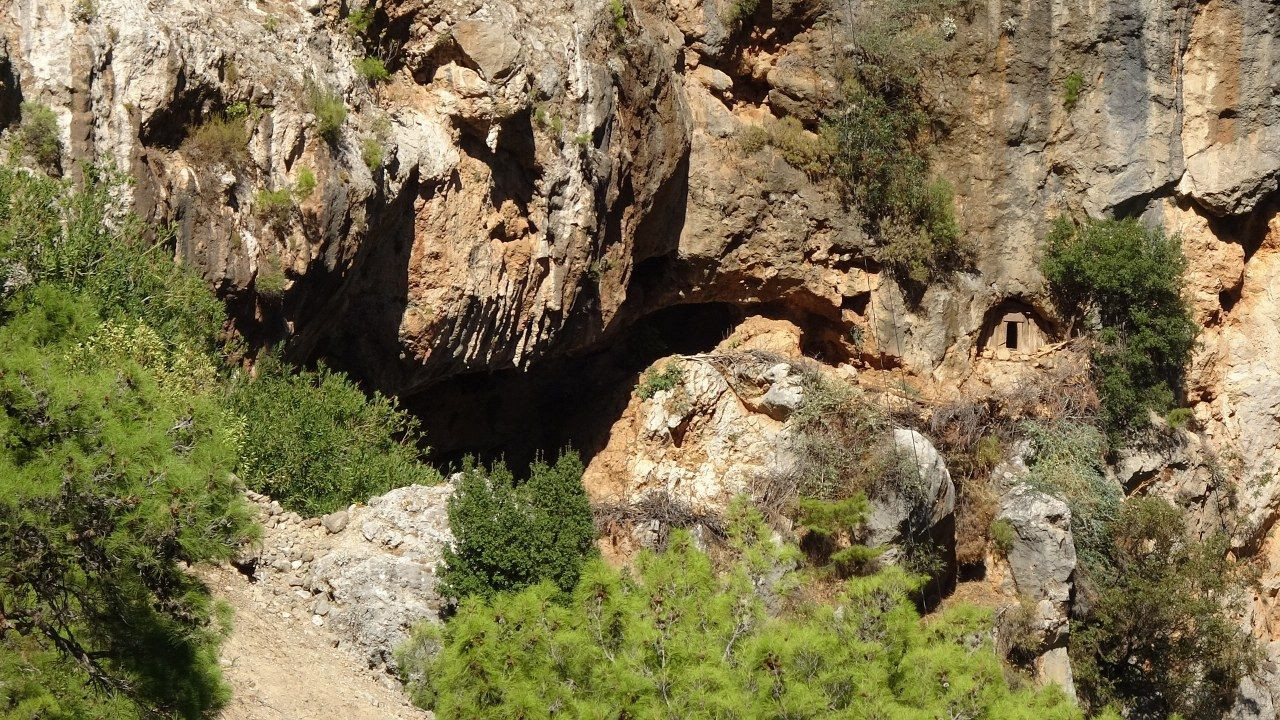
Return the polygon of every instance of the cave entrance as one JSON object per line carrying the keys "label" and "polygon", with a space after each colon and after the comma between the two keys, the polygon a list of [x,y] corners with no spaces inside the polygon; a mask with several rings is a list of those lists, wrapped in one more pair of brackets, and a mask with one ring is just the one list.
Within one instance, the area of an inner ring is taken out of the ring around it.
{"label": "cave entrance", "polygon": [[988,310],[979,345],[979,356],[1000,359],[1026,359],[1038,352],[1046,343],[1049,336],[1045,323],[1039,313],[1029,305],[1013,300],[1007,300]]}
{"label": "cave entrance", "polygon": [[670,354],[695,354],[712,350],[743,318],[742,310],[725,302],[674,306],[653,313],[611,336],[600,348],[586,354],[544,360],[529,368],[465,374],[443,380],[403,399],[405,408],[420,418],[434,464],[455,468],[468,454],[486,463],[502,458],[519,475],[538,455],[552,460],[562,448],[573,447],[586,463],[606,445],[611,428],[625,410],[640,372],[657,359]]}

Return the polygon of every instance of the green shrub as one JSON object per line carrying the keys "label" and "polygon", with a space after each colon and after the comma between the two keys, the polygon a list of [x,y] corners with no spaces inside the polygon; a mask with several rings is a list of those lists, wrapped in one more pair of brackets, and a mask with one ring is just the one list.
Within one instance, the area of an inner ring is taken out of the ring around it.
{"label": "green shrub", "polygon": [[1179,407],[1169,411],[1166,416],[1166,422],[1172,427],[1176,429],[1181,429],[1186,427],[1194,418],[1191,408]]}
{"label": "green shrub", "polygon": [[155,244],[145,239],[145,228],[135,216],[120,214],[113,198],[124,176],[97,166],[87,166],[83,188],[76,190],[71,185],[21,171],[11,166],[0,166],[0,264],[12,283],[23,275],[31,282],[51,283],[89,295],[104,318],[141,320],[173,344],[185,340],[202,349],[213,349],[225,318],[225,311],[198,273],[173,262],[173,252],[164,244],[170,237],[161,231]]}
{"label": "green shrub", "polygon": [[642,399],[646,400],[651,399],[659,392],[673,389],[681,385],[684,380],[683,371],[678,362],[674,361],[668,361],[661,371],[651,367],[644,372],[635,390],[635,394]]}
{"label": "green shrub", "polygon": [[609,0],[608,6],[616,34],[620,37],[625,33],[628,27],[628,22],[626,18],[626,9],[623,0]]}
{"label": "green shrub", "polygon": [[998,518],[991,523],[989,530],[989,536],[991,540],[993,548],[1002,556],[1007,556],[1013,547],[1015,538],[1013,525],[1006,519],[1002,518]]}
{"label": "green shrub", "polygon": [[183,144],[183,149],[194,157],[209,163],[224,162],[234,168],[242,168],[249,159],[248,150],[249,134],[243,114],[228,114],[214,116],[193,130],[187,137]]}
{"label": "green shrub", "polygon": [[217,632],[208,593],[185,567],[198,561],[227,559],[239,542],[251,536],[250,512],[230,478],[241,438],[239,421],[224,410],[218,394],[172,385],[132,357],[135,349],[99,342],[89,358],[81,346],[99,326],[100,313],[89,298],[46,283],[19,292],[5,303],[0,338],[0,562],[0,591],[5,627],[0,637],[0,711],[6,717],[204,717],[227,698],[217,664]]}
{"label": "green shrub", "polygon": [[467,600],[443,630],[423,624],[397,656],[414,700],[443,718],[500,719],[520,717],[731,718],[999,718],[1003,720],[1079,720],[1083,714],[1059,692],[1011,688],[990,642],[990,618],[963,605],[922,623],[909,596],[919,583],[896,568],[847,582],[833,604],[800,603],[787,615],[774,614],[766,598],[786,597],[795,582],[793,549],[774,542],[768,530],[736,531],[742,545],[727,571],[718,573],[687,532],[677,532],[665,553],[642,552],[629,572],[592,559],[585,567],[567,607],[560,602],[561,588],[548,581],[515,593]]}
{"label": "green shrub", "polygon": [[276,255],[267,255],[260,259],[259,264],[254,280],[254,289],[259,295],[269,297],[278,297],[283,294],[287,280],[284,271],[282,260]]}
{"label": "green shrub", "polygon": [[385,160],[385,151],[380,141],[375,137],[367,137],[362,140],[361,148],[363,160],[371,172],[375,172],[381,168]]}
{"label": "green shrub", "polygon": [[294,201],[293,194],[289,188],[280,188],[276,190],[262,190],[254,195],[254,209],[256,214],[273,227],[282,228],[287,225],[292,216],[294,208]]}
{"label": "green shrub", "polygon": [[336,144],[340,138],[342,129],[348,113],[344,99],[341,94],[335,91],[317,86],[313,86],[309,91],[308,96],[311,111],[317,119],[317,131],[321,137],[331,144]]}
{"label": "green shrub", "polygon": [[351,9],[346,19],[348,26],[353,33],[358,34],[362,34],[367,33],[375,18],[376,10],[371,4],[364,7]]}
{"label": "green shrub", "polygon": [[576,452],[563,452],[553,466],[537,460],[529,468],[529,479],[519,483],[501,461],[487,470],[467,460],[459,486],[449,503],[448,513],[455,544],[445,550],[440,578],[442,595],[459,601],[472,596],[491,597],[496,593],[517,590],[545,581],[567,593],[576,585],[584,559],[593,551],[594,527],[588,499],[581,482],[583,466]]}
{"label": "green shrub", "polygon": [[745,24],[750,21],[758,9],[760,0],[733,0],[729,7],[724,13],[723,20],[727,25]]}
{"label": "green shrub", "polygon": [[1181,511],[1157,498],[1130,499],[1107,531],[1111,541],[1106,564],[1092,570],[1098,593],[1084,622],[1072,623],[1070,653],[1078,692],[1093,708],[1113,704],[1123,709],[1126,717],[1145,718],[1184,717],[1192,720],[1223,718],[1234,702],[1239,681],[1255,669],[1259,660],[1255,643],[1234,618],[1245,614],[1244,567],[1230,559],[1228,542],[1220,536],[1201,541],[1188,535]]}
{"label": "green shrub", "polygon": [[1077,71],[1073,71],[1068,75],[1064,81],[1064,90],[1063,105],[1068,112],[1074,108],[1078,101],[1083,87],[1084,79],[1082,75]]}
{"label": "green shrub", "polygon": [[1048,236],[1042,268],[1058,305],[1077,318],[1097,317],[1097,348],[1093,355],[1093,374],[1099,392],[1103,426],[1114,443],[1127,433],[1145,426],[1150,410],[1162,415],[1174,407],[1181,389],[1198,330],[1182,292],[1186,261],[1178,238],[1167,236],[1158,229],[1146,229],[1135,220],[1089,220],[1080,225],[1059,217]]}
{"label": "green shrub", "polygon": [[356,61],[356,68],[358,73],[371,85],[390,80],[390,74],[383,61],[376,57],[365,57]]}
{"label": "green shrub", "polygon": [[24,102],[21,107],[21,122],[18,133],[23,148],[29,157],[38,165],[47,170],[57,170],[60,166],[62,151],[61,133],[56,115],[50,107],[32,102]]}
{"label": "green shrub", "polygon": [[269,495],[289,509],[309,516],[327,513],[404,485],[437,483],[439,474],[424,464],[417,419],[398,408],[394,400],[378,394],[367,396],[343,374],[322,367],[315,371],[292,371],[270,356],[259,361],[257,378],[238,381],[230,396],[231,406],[244,418],[246,430],[244,447],[238,473],[251,488]]}
{"label": "green shrub", "polygon": [[294,187],[294,194],[297,199],[306,199],[310,197],[318,185],[317,179],[315,173],[309,168],[304,167],[299,170],[297,180]]}

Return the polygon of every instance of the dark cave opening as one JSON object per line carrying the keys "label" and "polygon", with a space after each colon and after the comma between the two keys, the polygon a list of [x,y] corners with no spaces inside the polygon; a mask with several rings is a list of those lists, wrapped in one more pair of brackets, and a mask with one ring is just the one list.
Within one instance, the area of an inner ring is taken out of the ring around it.
{"label": "dark cave opening", "polygon": [[585,463],[606,446],[612,426],[623,414],[640,373],[656,359],[673,354],[693,354],[712,350],[745,317],[741,309],[729,303],[704,303],[674,306],[647,315],[590,353],[541,361],[529,368],[465,374],[446,379],[402,400],[407,410],[420,418],[434,464],[445,469],[456,468],[467,455],[488,463],[502,458],[519,475],[537,456],[553,459],[563,448],[577,449]]}

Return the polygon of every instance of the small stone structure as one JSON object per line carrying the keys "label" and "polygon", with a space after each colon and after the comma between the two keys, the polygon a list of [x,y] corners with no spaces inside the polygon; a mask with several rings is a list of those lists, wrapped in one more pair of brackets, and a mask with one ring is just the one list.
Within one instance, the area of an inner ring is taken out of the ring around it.
{"label": "small stone structure", "polygon": [[1023,359],[1035,354],[1045,344],[1046,334],[1038,313],[1030,306],[1014,301],[1005,301],[989,312],[983,330],[979,351],[980,357],[1007,360]]}

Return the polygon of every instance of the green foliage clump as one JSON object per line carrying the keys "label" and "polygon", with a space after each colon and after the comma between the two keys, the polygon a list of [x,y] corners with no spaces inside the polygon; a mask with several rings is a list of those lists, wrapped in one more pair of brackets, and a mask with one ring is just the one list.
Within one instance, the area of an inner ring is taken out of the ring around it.
{"label": "green foliage clump", "polygon": [[935,0],[894,0],[865,6],[852,17],[850,38],[852,50],[845,81],[847,96],[843,108],[828,119],[824,134],[831,138],[832,154],[831,171],[838,178],[847,198],[861,210],[868,230],[882,239],[879,260],[901,278],[924,285],[946,270],[970,264],[973,251],[963,237],[954,216],[953,192],[945,182],[930,178],[928,153],[933,117],[920,79],[935,62],[940,45],[919,21],[952,4]]}
{"label": "green foliage clump", "polygon": [[385,151],[380,141],[375,137],[367,137],[362,140],[361,148],[363,160],[371,172],[375,172],[381,168],[385,160]]}
{"label": "green foliage clump", "polygon": [[347,24],[351,31],[356,34],[362,34],[367,33],[375,18],[376,8],[371,4],[366,6],[352,9],[349,13],[346,19]]}
{"label": "green foliage clump", "polygon": [[683,370],[677,362],[671,361],[666,363],[661,371],[651,367],[644,372],[635,390],[637,396],[645,400],[651,399],[659,392],[673,389],[681,385],[684,380]]}
{"label": "green foliage clump", "polygon": [[721,573],[685,532],[676,533],[665,553],[642,552],[631,571],[619,571],[596,559],[587,564],[567,606],[560,601],[561,588],[548,581],[516,592],[466,600],[443,631],[423,625],[398,655],[415,701],[446,719],[627,717],[708,720],[715,718],[964,717],[1009,720],[1076,720],[1083,714],[1059,692],[1012,689],[990,644],[989,619],[971,608],[954,608],[923,624],[908,596],[919,583],[896,568],[847,582],[835,604],[800,604],[786,615],[771,611],[768,599],[793,588],[792,551],[773,540],[755,514],[755,530],[738,531],[737,559]]}
{"label": "green foliage clump", "polygon": [[295,372],[269,356],[258,363],[256,379],[244,379],[233,388],[229,404],[245,419],[246,435],[238,471],[248,486],[271,496],[288,509],[311,516],[327,513],[397,487],[438,482],[438,474],[424,463],[417,419],[400,409],[393,399],[377,394],[369,397],[343,374],[325,369]]}
{"label": "green foliage clump", "polygon": [[257,215],[274,228],[285,228],[293,214],[294,206],[294,199],[292,191],[288,188],[279,188],[275,190],[262,190],[254,195],[254,208]]}
{"label": "green foliage clump", "polygon": [[317,131],[321,137],[331,144],[336,144],[340,138],[342,128],[347,118],[348,112],[345,101],[341,94],[335,91],[318,86],[312,86],[307,94],[311,111],[317,119]]}
{"label": "green foliage clump", "polygon": [[1078,691],[1094,708],[1112,704],[1124,709],[1126,717],[1150,718],[1179,716],[1194,720],[1224,717],[1233,703],[1239,682],[1257,666],[1258,655],[1254,642],[1232,618],[1244,610],[1244,567],[1229,558],[1229,544],[1220,536],[1201,541],[1189,537],[1181,511],[1156,497],[1131,499],[1109,527],[1110,545],[1106,564],[1092,570],[1098,590],[1088,618],[1072,625],[1070,652]]}
{"label": "green foliage clump", "polygon": [[760,0],[734,0],[724,14],[723,17],[724,22],[729,25],[745,24],[752,19],[758,9]]}
{"label": "green foliage clump", "polygon": [[459,601],[472,596],[492,597],[497,593],[518,590],[544,581],[564,592],[571,591],[577,581],[583,562],[593,549],[594,526],[588,499],[581,482],[583,466],[576,452],[563,452],[553,466],[538,460],[529,467],[529,479],[519,483],[501,461],[487,470],[467,460],[458,488],[449,503],[448,514],[456,544],[445,550],[441,578],[441,594]]}
{"label": "green foliage clump", "polygon": [[1068,112],[1072,110],[1078,102],[1084,83],[1084,79],[1081,73],[1077,71],[1073,71],[1068,75],[1064,81],[1064,92],[1063,103],[1064,107]]}
{"label": "green foliage clump", "polygon": [[1145,425],[1150,410],[1162,414],[1174,407],[1185,377],[1198,330],[1182,292],[1186,262],[1179,239],[1142,226],[1135,220],[1088,220],[1080,225],[1059,217],[1048,236],[1042,268],[1059,306],[1080,316],[1096,318],[1098,347],[1093,356],[1093,371],[1101,402],[1102,425],[1113,441]]}
{"label": "green foliage clump", "polygon": [[60,166],[62,151],[62,145],[57,117],[53,110],[48,106],[32,102],[24,102],[21,107],[21,123],[18,130],[18,134],[23,150],[39,166],[47,170],[57,170]]}
{"label": "green foliage clump", "polygon": [[52,283],[92,297],[103,318],[141,321],[173,344],[184,340],[201,349],[213,349],[224,320],[224,309],[199,276],[188,268],[175,264],[164,232],[155,243],[144,240],[144,227],[137,218],[119,210],[112,190],[125,180],[122,175],[94,165],[87,168],[83,187],[78,189],[68,183],[26,173],[11,166],[0,166],[0,268],[11,284]]}
{"label": "green foliage clump", "polygon": [[215,115],[191,131],[183,143],[184,150],[197,158],[207,162],[225,162],[233,168],[239,168],[245,165],[249,157],[248,152],[249,134],[244,115],[236,112],[228,112],[227,114]]}
{"label": "green foliage clump", "polygon": [[1002,518],[998,518],[991,523],[989,530],[989,537],[995,550],[1002,556],[1007,556],[1012,549],[1015,540],[1014,529],[1012,525],[1007,519]]}
{"label": "green foliage clump", "polygon": [[278,297],[283,294],[287,281],[282,260],[278,255],[267,255],[260,258],[257,270],[254,279],[254,289],[260,296],[273,297]]}
{"label": "green foliage clump", "polygon": [[359,75],[372,85],[381,82],[387,82],[390,78],[390,73],[381,59],[376,57],[365,57],[356,61],[355,65]]}
{"label": "green foliage clump", "polygon": [[831,126],[823,126],[821,133],[812,133],[805,130],[801,122],[792,116],[780,120],[767,122],[764,126],[747,126],[739,139],[743,147],[750,154],[768,146],[776,148],[787,163],[811,176],[819,176],[829,172],[835,151],[833,135],[830,131]]}
{"label": "green foliage clump", "polygon": [[299,170],[297,179],[293,189],[294,194],[297,199],[304,200],[310,197],[318,185],[318,182],[315,174],[310,168],[304,167]]}
{"label": "green foliage clump", "polygon": [[626,9],[623,0],[609,0],[608,6],[612,19],[613,26],[618,37],[622,37],[628,27],[628,22],[626,18]]}
{"label": "green foliage clump", "polygon": [[[5,621],[0,633],[0,711],[30,713],[19,717],[46,717],[76,709],[119,712],[121,717],[163,715],[197,719],[227,698],[217,666],[217,629],[208,595],[183,565],[228,558],[236,545],[251,535],[250,512],[230,478],[242,437],[239,420],[225,410],[217,394],[196,389],[180,374],[183,363],[152,338],[146,350],[94,336],[102,315],[87,296],[49,283],[20,291],[5,303],[0,338],[0,568],[0,603]],[[28,673],[44,689],[37,691],[20,677]],[[92,343],[94,355],[86,359],[84,343]]]}

